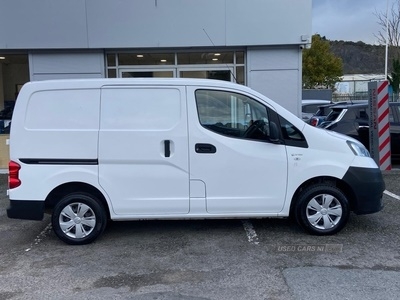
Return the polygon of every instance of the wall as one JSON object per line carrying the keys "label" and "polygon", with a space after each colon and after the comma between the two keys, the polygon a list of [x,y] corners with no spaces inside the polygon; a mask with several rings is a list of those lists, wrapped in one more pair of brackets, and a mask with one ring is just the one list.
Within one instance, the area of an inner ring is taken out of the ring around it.
{"label": "wall", "polygon": [[333,91],[330,89],[322,89],[318,90],[312,89],[304,89],[306,90],[302,90],[302,99],[308,99],[327,100],[332,101],[332,95]]}
{"label": "wall", "polygon": [[103,53],[98,51],[92,52],[79,52],[75,51],[63,52],[58,51],[49,53],[45,52],[42,53],[36,52],[29,54],[29,63],[30,77],[32,81],[52,79],[85,78],[105,78],[105,62]]}
{"label": "wall", "polygon": [[312,0],[204,0],[200,1],[176,0],[120,0],[116,1],[102,0],[43,0],[39,1],[23,0],[3,1],[0,11],[0,49],[80,49],[97,48],[186,47],[258,45],[274,45],[303,44],[311,41],[311,18]]}
{"label": "wall", "polygon": [[302,67],[301,62],[301,52],[297,46],[283,48],[281,47],[255,48],[247,50],[247,70],[248,86],[267,96],[299,117],[301,114],[301,72]]}

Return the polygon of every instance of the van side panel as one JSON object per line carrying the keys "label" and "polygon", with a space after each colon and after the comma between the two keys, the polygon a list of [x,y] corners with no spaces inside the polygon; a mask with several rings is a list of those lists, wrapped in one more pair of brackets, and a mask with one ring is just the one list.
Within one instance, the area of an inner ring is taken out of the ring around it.
{"label": "van side panel", "polygon": [[[13,130],[13,136],[17,136],[24,137],[17,140],[15,145],[14,140],[11,141],[12,152],[13,156],[19,159],[97,159],[97,144],[99,124],[99,111],[100,93],[98,89],[72,89],[64,90],[60,89],[58,90],[44,90],[35,92],[30,96],[26,105],[26,110],[24,114],[17,114],[25,119],[22,120],[13,120],[13,125],[17,126],[16,131]],[[25,151],[29,148],[29,152]]]}
{"label": "van side panel", "polygon": [[33,201],[44,201],[50,192],[57,187],[63,184],[73,182],[78,182],[85,183],[101,190],[98,183],[98,165],[79,165],[57,164],[27,164],[19,163],[22,166],[19,177],[22,183],[20,187],[13,189],[9,191],[10,199]]}
{"label": "van side panel", "polygon": [[100,89],[86,89],[51,87],[43,84],[42,89],[34,89],[32,84],[25,88],[18,99],[12,122],[10,145],[10,159],[20,164],[19,177],[22,183],[19,187],[9,191],[10,200],[35,200],[44,201],[48,194],[58,185],[68,182],[77,181],[97,183],[98,172],[97,159],[97,152],[100,106]]}

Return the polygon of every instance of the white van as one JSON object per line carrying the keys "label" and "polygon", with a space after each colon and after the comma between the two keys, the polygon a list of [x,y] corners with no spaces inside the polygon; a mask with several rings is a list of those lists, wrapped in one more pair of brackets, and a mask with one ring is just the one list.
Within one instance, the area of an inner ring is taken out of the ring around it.
{"label": "white van", "polygon": [[336,233],[346,224],[351,210],[360,215],[381,211],[384,184],[381,172],[362,144],[346,136],[310,126],[271,100],[245,86],[214,80],[178,79],[95,79],[91,80],[59,80],[26,83],[18,96],[12,120],[10,143],[9,188],[10,207],[7,212],[10,218],[41,220],[47,211],[52,212],[52,226],[57,236],[68,244],[83,244],[91,242],[102,233],[108,220],[287,217],[293,214],[301,226],[312,234],[323,235]]}

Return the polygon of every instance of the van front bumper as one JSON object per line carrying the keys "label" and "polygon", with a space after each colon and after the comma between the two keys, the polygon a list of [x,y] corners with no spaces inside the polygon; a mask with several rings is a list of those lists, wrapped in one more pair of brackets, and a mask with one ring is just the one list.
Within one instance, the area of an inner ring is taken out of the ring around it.
{"label": "van front bumper", "polygon": [[10,205],[7,211],[7,217],[14,219],[37,220],[42,220],[44,216],[44,201],[36,201],[16,200],[10,200]]}
{"label": "van front bumper", "polygon": [[385,185],[381,171],[379,168],[370,168],[350,167],[343,178],[344,181],[349,185],[353,192],[355,198],[350,200],[353,212],[359,215],[364,214],[370,214],[382,210],[383,206],[383,193],[385,189]]}

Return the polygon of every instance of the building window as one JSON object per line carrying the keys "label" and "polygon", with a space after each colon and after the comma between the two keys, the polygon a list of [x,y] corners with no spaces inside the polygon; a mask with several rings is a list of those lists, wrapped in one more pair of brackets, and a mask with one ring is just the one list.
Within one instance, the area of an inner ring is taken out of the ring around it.
{"label": "building window", "polygon": [[234,52],[194,52],[192,53],[177,53],[178,64],[182,65],[201,64],[234,64]]}
{"label": "building window", "polygon": [[0,53],[0,134],[8,134],[10,129],[10,123],[16,99],[20,90],[25,83],[29,81],[29,71],[28,54]]}
{"label": "building window", "polygon": [[120,66],[151,65],[175,65],[175,53],[166,53],[162,54],[158,53],[121,53],[117,55],[118,59],[118,63]]}
{"label": "building window", "polygon": [[169,77],[192,78],[201,78],[216,79],[236,82],[240,84],[245,84],[245,56],[244,51],[225,51],[199,52],[200,51],[165,53],[140,52],[132,53],[125,52],[109,53],[106,55],[107,69],[107,77],[112,78],[145,77]]}

